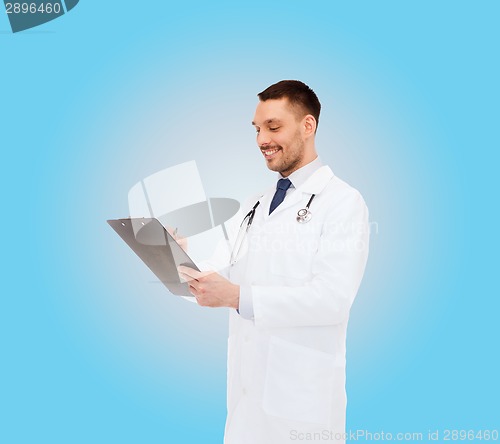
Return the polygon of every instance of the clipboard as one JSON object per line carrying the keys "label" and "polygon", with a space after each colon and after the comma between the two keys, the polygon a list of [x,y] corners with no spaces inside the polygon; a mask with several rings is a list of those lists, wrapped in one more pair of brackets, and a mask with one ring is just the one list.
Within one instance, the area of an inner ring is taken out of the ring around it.
{"label": "clipboard", "polygon": [[190,293],[188,284],[181,281],[177,271],[178,266],[183,265],[194,269],[200,271],[196,265],[188,255],[156,218],[124,218],[126,219],[107,220],[107,222],[114,230],[137,255],[145,264],[167,288],[173,295],[195,297]]}

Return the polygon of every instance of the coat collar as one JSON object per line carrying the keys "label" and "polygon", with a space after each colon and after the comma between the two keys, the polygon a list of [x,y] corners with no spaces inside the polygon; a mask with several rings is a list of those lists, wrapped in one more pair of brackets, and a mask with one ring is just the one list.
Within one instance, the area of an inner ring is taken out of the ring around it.
{"label": "coat collar", "polygon": [[303,193],[314,194],[319,194],[326,186],[333,177],[334,175],[332,171],[329,166],[325,165],[320,168],[308,178],[304,184],[297,189],[297,191],[302,191]]}
{"label": "coat collar", "polygon": [[[270,203],[277,188],[274,186],[267,191],[262,199],[262,203],[266,218],[271,217],[292,206],[304,199],[304,194],[310,195],[315,194],[319,194],[327,185],[334,176],[332,171],[329,166],[325,165],[316,170],[304,183],[286,197],[284,201],[275,209],[271,215],[268,215]],[[307,205],[305,201],[304,206]]]}

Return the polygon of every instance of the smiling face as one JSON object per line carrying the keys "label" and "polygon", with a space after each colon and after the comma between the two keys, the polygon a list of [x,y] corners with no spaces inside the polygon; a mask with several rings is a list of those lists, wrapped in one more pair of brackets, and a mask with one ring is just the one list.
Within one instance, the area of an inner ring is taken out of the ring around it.
{"label": "smiling face", "polygon": [[257,143],[265,159],[269,169],[280,173],[285,177],[315,159],[317,155],[314,146],[314,135],[317,123],[312,115],[301,115],[300,110],[291,106],[287,98],[260,101],[257,106],[253,122],[257,132]]}

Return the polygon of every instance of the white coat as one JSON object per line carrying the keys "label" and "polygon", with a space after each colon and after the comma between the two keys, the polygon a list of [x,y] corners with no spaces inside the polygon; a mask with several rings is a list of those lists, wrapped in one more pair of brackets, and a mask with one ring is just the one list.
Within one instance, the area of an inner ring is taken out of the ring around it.
{"label": "white coat", "polygon": [[[246,238],[245,254],[229,271],[229,280],[242,286],[251,286],[255,320],[246,320],[234,310],[230,309],[227,373],[227,415],[224,444],[278,444],[310,439],[312,433],[323,433],[321,441],[326,442],[325,437],[339,438],[345,430],[346,397],[345,388],[345,353],[346,331],[350,308],[362,279],[368,254],[369,233],[367,208],[359,192],[335,176],[327,165],[319,169],[299,188],[292,191],[272,214],[268,215],[270,203],[275,191],[274,186],[261,197],[257,196],[242,208],[245,215],[258,199],[260,203]],[[305,207],[312,194],[316,195],[311,204],[312,220],[302,225],[296,221],[297,210]],[[344,442],[341,438],[332,442]]]}

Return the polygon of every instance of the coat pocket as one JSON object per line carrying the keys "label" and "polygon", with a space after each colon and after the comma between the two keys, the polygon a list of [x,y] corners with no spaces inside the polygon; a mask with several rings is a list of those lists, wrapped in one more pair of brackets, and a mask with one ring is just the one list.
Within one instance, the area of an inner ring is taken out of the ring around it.
{"label": "coat pocket", "polygon": [[263,409],[268,414],[289,420],[327,425],[331,420],[335,372],[338,367],[334,356],[327,353],[292,343],[273,336],[270,341],[263,398]]}

